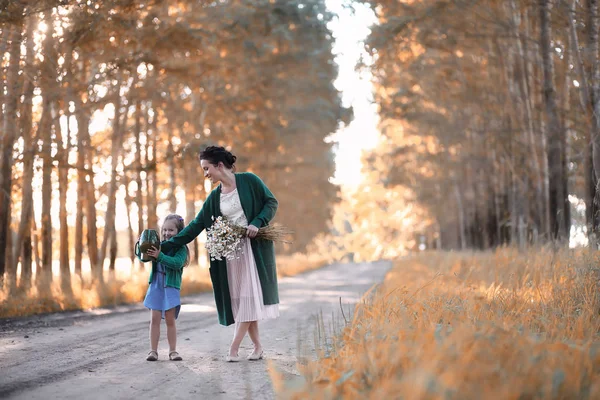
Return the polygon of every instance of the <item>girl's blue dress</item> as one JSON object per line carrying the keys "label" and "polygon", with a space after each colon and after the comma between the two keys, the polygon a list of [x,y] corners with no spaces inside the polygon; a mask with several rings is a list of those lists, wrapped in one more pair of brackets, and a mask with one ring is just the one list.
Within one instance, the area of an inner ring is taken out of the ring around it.
{"label": "girl's blue dress", "polygon": [[175,318],[177,319],[181,307],[180,290],[173,287],[165,287],[165,268],[161,263],[157,263],[157,270],[153,277],[153,279],[148,288],[144,302],[144,306],[152,310],[157,310],[162,311],[162,318],[165,319],[165,311],[176,307]]}

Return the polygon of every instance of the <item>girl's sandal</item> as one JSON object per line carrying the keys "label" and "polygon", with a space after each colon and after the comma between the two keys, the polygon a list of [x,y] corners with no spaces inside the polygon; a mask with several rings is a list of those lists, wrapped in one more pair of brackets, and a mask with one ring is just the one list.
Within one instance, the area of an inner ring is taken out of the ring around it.
{"label": "girl's sandal", "polygon": [[182,358],[177,351],[173,351],[169,353],[169,359],[172,361],[182,361]]}
{"label": "girl's sandal", "polygon": [[158,353],[155,351],[153,350],[149,352],[147,357],[146,360],[149,361],[157,361],[158,359]]}

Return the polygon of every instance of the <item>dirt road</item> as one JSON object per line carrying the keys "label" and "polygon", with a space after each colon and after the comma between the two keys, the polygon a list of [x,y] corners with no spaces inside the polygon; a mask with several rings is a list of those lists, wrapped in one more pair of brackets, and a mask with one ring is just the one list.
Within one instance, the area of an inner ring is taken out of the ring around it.
{"label": "dirt road", "polygon": [[[161,332],[158,362],[147,362],[149,312],[140,304],[113,309],[57,314],[10,321],[0,319],[0,398],[23,399],[186,399],[190,398],[225,399],[271,399],[275,397],[268,373],[266,361],[226,363],[224,359],[234,328],[218,326],[212,292],[182,298],[182,311],[178,320],[178,350],[185,360],[181,362],[169,362],[164,323]],[[299,358],[313,356],[317,316],[322,317],[327,327],[340,326],[343,322],[340,306],[340,296],[346,318],[354,302],[375,283],[382,281],[390,265],[384,261],[370,264],[337,264],[299,276],[282,279],[280,283],[281,318],[260,324],[265,354],[288,379],[300,379],[296,367]],[[251,342],[246,337],[239,354],[243,356],[251,352]]]}

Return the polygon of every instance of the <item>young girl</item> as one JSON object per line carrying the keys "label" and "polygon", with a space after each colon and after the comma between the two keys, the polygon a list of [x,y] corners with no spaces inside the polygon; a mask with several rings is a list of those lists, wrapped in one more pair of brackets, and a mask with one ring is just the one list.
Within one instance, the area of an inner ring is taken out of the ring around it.
{"label": "young girl", "polygon": [[[143,304],[151,310],[150,335],[151,350],[148,354],[146,361],[157,361],[158,357],[157,351],[160,334],[160,322],[164,317],[167,327],[167,336],[169,347],[169,359],[173,361],[182,361],[181,357],[176,350],[176,327],[175,323],[181,307],[180,294],[183,267],[188,263],[189,255],[187,247],[183,247],[164,253],[154,247],[148,250],[147,254],[153,258],[148,290]],[[176,214],[170,214],[165,219],[161,231],[162,241],[167,240],[179,233],[184,227],[184,222],[182,217]]]}

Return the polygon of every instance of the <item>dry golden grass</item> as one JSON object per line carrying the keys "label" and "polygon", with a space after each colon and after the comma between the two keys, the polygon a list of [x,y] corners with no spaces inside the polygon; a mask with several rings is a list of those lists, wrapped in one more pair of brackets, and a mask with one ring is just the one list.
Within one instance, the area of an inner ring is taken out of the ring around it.
{"label": "dry golden grass", "polygon": [[[106,307],[139,302],[143,301],[148,287],[149,268],[139,269],[137,262],[133,268],[121,268],[111,277],[109,272],[105,271],[105,281],[103,285],[92,284],[89,275],[84,275],[83,282],[78,275],[72,275],[72,282],[73,296],[65,296],[60,287],[60,278],[56,275],[53,282],[50,286],[50,292],[40,296],[35,286],[27,292],[14,296],[9,296],[6,291],[0,291],[0,318],[12,318],[45,313]],[[327,264],[327,260],[319,256],[310,256],[299,254],[278,257],[278,272],[280,276],[292,276],[313,269],[319,268]],[[212,290],[208,269],[196,266],[189,266],[184,269],[181,295],[187,295],[210,291]]]}
{"label": "dry golden grass", "polygon": [[397,399],[588,399],[600,398],[600,356],[599,329],[598,256],[584,251],[562,251],[558,253],[539,249],[525,253],[505,249],[492,253],[428,253],[396,261],[385,282],[357,306],[352,320],[328,346],[321,345],[319,360],[298,366],[307,380],[299,387],[291,388],[273,371],[274,383],[281,398],[296,399]]}
{"label": "dry golden grass", "polygon": [[[90,277],[86,276],[83,281],[76,275],[72,275],[72,296],[66,295],[61,290],[59,277],[56,277],[50,286],[50,293],[39,295],[35,285],[26,293],[22,293],[16,296],[9,297],[6,291],[0,292],[0,317],[4,318],[25,316],[44,313],[107,307],[143,301],[147,289],[149,272],[143,269],[135,268],[127,274],[120,273],[112,276],[107,270],[104,278],[105,282],[101,285],[92,283]],[[197,268],[188,268],[184,274],[184,280],[182,284],[182,295],[211,290],[210,280],[202,275]]]}

